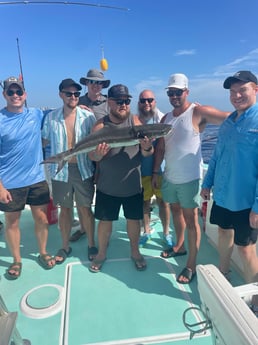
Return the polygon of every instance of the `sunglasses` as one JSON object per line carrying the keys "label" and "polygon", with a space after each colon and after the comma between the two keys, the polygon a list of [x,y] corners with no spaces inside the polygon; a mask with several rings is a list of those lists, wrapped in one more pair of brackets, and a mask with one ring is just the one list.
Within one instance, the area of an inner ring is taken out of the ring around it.
{"label": "sunglasses", "polygon": [[126,104],[124,105],[129,105],[131,101],[131,99],[117,99],[119,100],[114,100],[117,105],[121,105]]}
{"label": "sunglasses", "polygon": [[146,102],[147,101],[150,105],[154,100],[154,98],[140,98],[139,102],[142,104],[145,104]]}
{"label": "sunglasses", "polygon": [[79,91],[75,92],[63,91],[61,92],[64,93],[66,97],[71,98],[69,97],[75,96],[73,97],[78,98],[80,96],[80,92]]}
{"label": "sunglasses", "polygon": [[184,90],[180,89],[176,90],[169,90],[167,91],[167,95],[170,97],[176,96],[178,97],[182,96],[183,92],[184,94],[185,88]]}
{"label": "sunglasses", "polygon": [[7,90],[6,93],[8,96],[12,96],[16,94],[18,96],[22,96],[24,93],[24,91],[20,89],[16,90]]}
{"label": "sunglasses", "polygon": [[103,85],[103,82],[102,81],[88,80],[87,81],[88,84],[92,84]]}

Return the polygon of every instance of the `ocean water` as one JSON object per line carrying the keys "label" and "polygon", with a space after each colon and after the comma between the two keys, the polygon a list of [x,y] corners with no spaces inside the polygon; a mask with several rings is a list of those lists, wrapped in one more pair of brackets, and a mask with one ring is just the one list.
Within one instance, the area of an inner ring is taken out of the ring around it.
{"label": "ocean water", "polygon": [[201,136],[202,145],[201,145],[203,160],[205,164],[208,164],[211,156],[215,147],[217,140],[217,138],[219,127],[218,125],[207,124],[205,129]]}

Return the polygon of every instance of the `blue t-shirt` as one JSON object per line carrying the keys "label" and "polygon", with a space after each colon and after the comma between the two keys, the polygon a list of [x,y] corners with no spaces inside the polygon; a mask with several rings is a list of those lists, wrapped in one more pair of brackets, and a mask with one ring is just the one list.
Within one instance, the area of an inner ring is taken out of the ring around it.
{"label": "blue t-shirt", "polygon": [[45,180],[44,167],[40,164],[43,159],[41,132],[41,125],[43,117],[43,113],[40,109],[30,108],[24,108],[23,113],[16,113],[8,112],[6,108],[5,108],[0,111],[0,178],[4,187],[8,189],[18,188],[28,186]]}

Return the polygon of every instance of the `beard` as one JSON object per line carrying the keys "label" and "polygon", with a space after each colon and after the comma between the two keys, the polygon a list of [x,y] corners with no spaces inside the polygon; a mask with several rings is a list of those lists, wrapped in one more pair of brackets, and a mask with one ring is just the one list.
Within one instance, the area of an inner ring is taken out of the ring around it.
{"label": "beard", "polygon": [[155,108],[152,108],[149,110],[142,109],[139,105],[138,107],[138,115],[141,117],[146,118],[150,118],[154,117],[155,113]]}
{"label": "beard", "polygon": [[110,114],[114,119],[120,121],[118,122],[123,122],[125,120],[130,116],[130,112],[129,110],[122,113],[121,113],[118,111],[116,111],[110,110]]}

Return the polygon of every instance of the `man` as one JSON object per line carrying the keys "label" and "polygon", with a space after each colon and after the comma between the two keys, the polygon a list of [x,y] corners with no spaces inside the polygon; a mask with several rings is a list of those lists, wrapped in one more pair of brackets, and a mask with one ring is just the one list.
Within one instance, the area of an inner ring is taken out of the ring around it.
{"label": "man", "polygon": [[[93,112],[96,118],[99,119],[108,114],[107,100],[107,96],[103,95],[101,92],[103,88],[107,88],[110,84],[110,80],[104,79],[104,74],[96,69],[90,69],[87,74],[86,78],[84,77],[80,78],[80,83],[87,86],[88,91],[85,95],[80,97],[78,105],[81,107]],[[85,235],[85,228],[80,228],[71,235],[70,240],[72,242],[78,241],[81,237]],[[80,212],[78,209],[78,214]]]}
{"label": "man", "polygon": [[[94,230],[95,224],[93,215],[91,208],[94,192],[93,175],[94,169],[92,163],[85,154],[80,154],[75,157],[71,158],[61,171],[56,174],[56,165],[51,165],[52,189],[54,204],[60,205],[59,225],[62,237],[62,247],[56,255],[56,264],[62,264],[70,254],[72,250],[69,246],[69,240],[72,224],[72,211],[74,199],[79,210],[79,218],[81,226],[86,229],[88,241],[88,259],[92,260],[97,253],[94,240]],[[59,95],[63,102],[63,106],[47,114],[43,125],[42,136],[45,144],[50,144],[51,151],[51,155],[55,155],[63,151],[70,149],[79,141],[89,134],[96,120],[94,114],[77,106],[80,94],[81,86],[71,79],[63,79],[59,86]]]}
{"label": "man", "polygon": [[37,238],[40,254],[38,258],[40,264],[46,269],[52,269],[55,265],[55,260],[46,250],[48,235],[47,206],[50,200],[48,186],[45,180],[44,169],[40,163],[43,158],[43,153],[41,139],[41,124],[43,117],[42,111],[38,109],[24,107],[27,95],[24,88],[22,81],[14,77],[10,77],[4,81],[3,90],[3,95],[8,105],[0,111],[0,192],[0,210],[5,212],[5,226],[6,240],[13,257],[13,262],[7,270],[6,275],[8,279],[16,279],[20,276],[22,268],[20,249],[20,231],[19,224],[22,211],[26,204],[30,205],[31,210],[35,224],[35,233]]}
{"label": "man", "polygon": [[[198,106],[194,103],[190,103],[187,99],[189,93],[187,77],[183,74],[175,74],[170,76],[167,90],[167,94],[170,102],[174,109],[163,117],[161,122],[171,124],[173,128],[171,132],[165,138],[161,138],[158,143],[156,149],[154,167],[154,172],[158,170],[164,157],[165,159],[165,170],[162,185],[162,196],[164,201],[170,203],[177,240],[175,246],[166,250],[161,253],[162,257],[167,258],[185,255],[187,254],[184,244],[184,236],[185,228],[188,228],[188,244],[189,254],[186,266],[178,276],[177,279],[178,283],[186,284],[190,283],[195,274],[197,253],[199,248],[201,235],[200,227],[198,221],[199,193],[199,187],[201,175],[201,147],[200,134],[207,123],[220,124],[226,117],[228,113],[220,111],[210,106]],[[153,175],[153,184],[157,186],[157,176]]]}
{"label": "man", "polygon": [[[203,181],[201,195],[205,200],[210,199],[210,191],[213,186],[213,205],[211,210],[210,223],[219,225],[219,246],[220,262],[219,267],[223,274],[229,272],[230,259],[234,242],[237,247],[243,264],[243,272],[247,283],[258,282],[258,260],[256,250],[256,244],[258,232],[258,161],[257,157],[258,147],[258,105],[256,102],[258,89],[256,76],[249,71],[240,71],[235,74],[224,81],[223,87],[230,90],[230,100],[235,110],[220,127],[218,138],[214,153],[209,163],[208,171]],[[258,314],[258,299],[256,296],[254,311]]]}
{"label": "man", "polygon": [[[144,232],[140,239],[139,244],[140,246],[144,246],[151,238],[151,232],[153,231],[150,227],[150,221],[151,199],[154,195],[156,197],[156,201],[159,208],[159,216],[161,220],[163,228],[164,240],[169,248],[173,246],[172,236],[169,232],[170,217],[170,213],[169,204],[165,203],[162,199],[161,192],[160,188],[154,188],[152,187],[153,161],[153,155],[146,157],[142,157],[141,168],[142,183],[144,192]],[[138,107],[138,114],[140,121],[144,124],[150,124],[159,123],[164,114],[160,112],[156,106],[156,102],[154,93],[150,90],[144,90],[139,94]],[[159,174],[158,175],[159,182],[161,185],[162,173],[162,169],[161,169],[155,173]]]}
{"label": "man", "polygon": [[[147,156],[153,154],[153,147],[151,142],[148,138],[144,138],[139,145],[130,146],[110,149],[106,143],[99,144],[95,151],[89,152],[89,157],[94,161],[98,162],[99,168],[96,189],[95,218],[99,220],[98,227],[98,236],[99,252],[89,268],[93,272],[99,272],[106,258],[106,252],[112,230],[112,222],[118,219],[120,208],[123,205],[124,215],[127,221],[127,231],[130,242],[131,252],[131,257],[137,270],[144,270],[146,267],[146,263],[139,251],[138,244],[140,232],[140,221],[143,217],[143,199],[140,172],[141,154]],[[111,87],[108,91],[108,104],[110,111],[108,115],[98,121],[92,130],[95,132],[106,126],[112,126],[114,131],[118,128],[141,124],[138,117],[130,114],[130,106],[131,96],[126,86],[119,84]]]}
{"label": "man", "polygon": [[105,79],[104,74],[96,69],[90,69],[85,77],[80,78],[80,83],[87,86],[88,92],[83,96],[79,97],[79,105],[84,105],[92,110],[97,120],[108,114],[107,100],[107,96],[103,95],[101,92],[103,88],[108,88],[110,84],[110,80]]}

